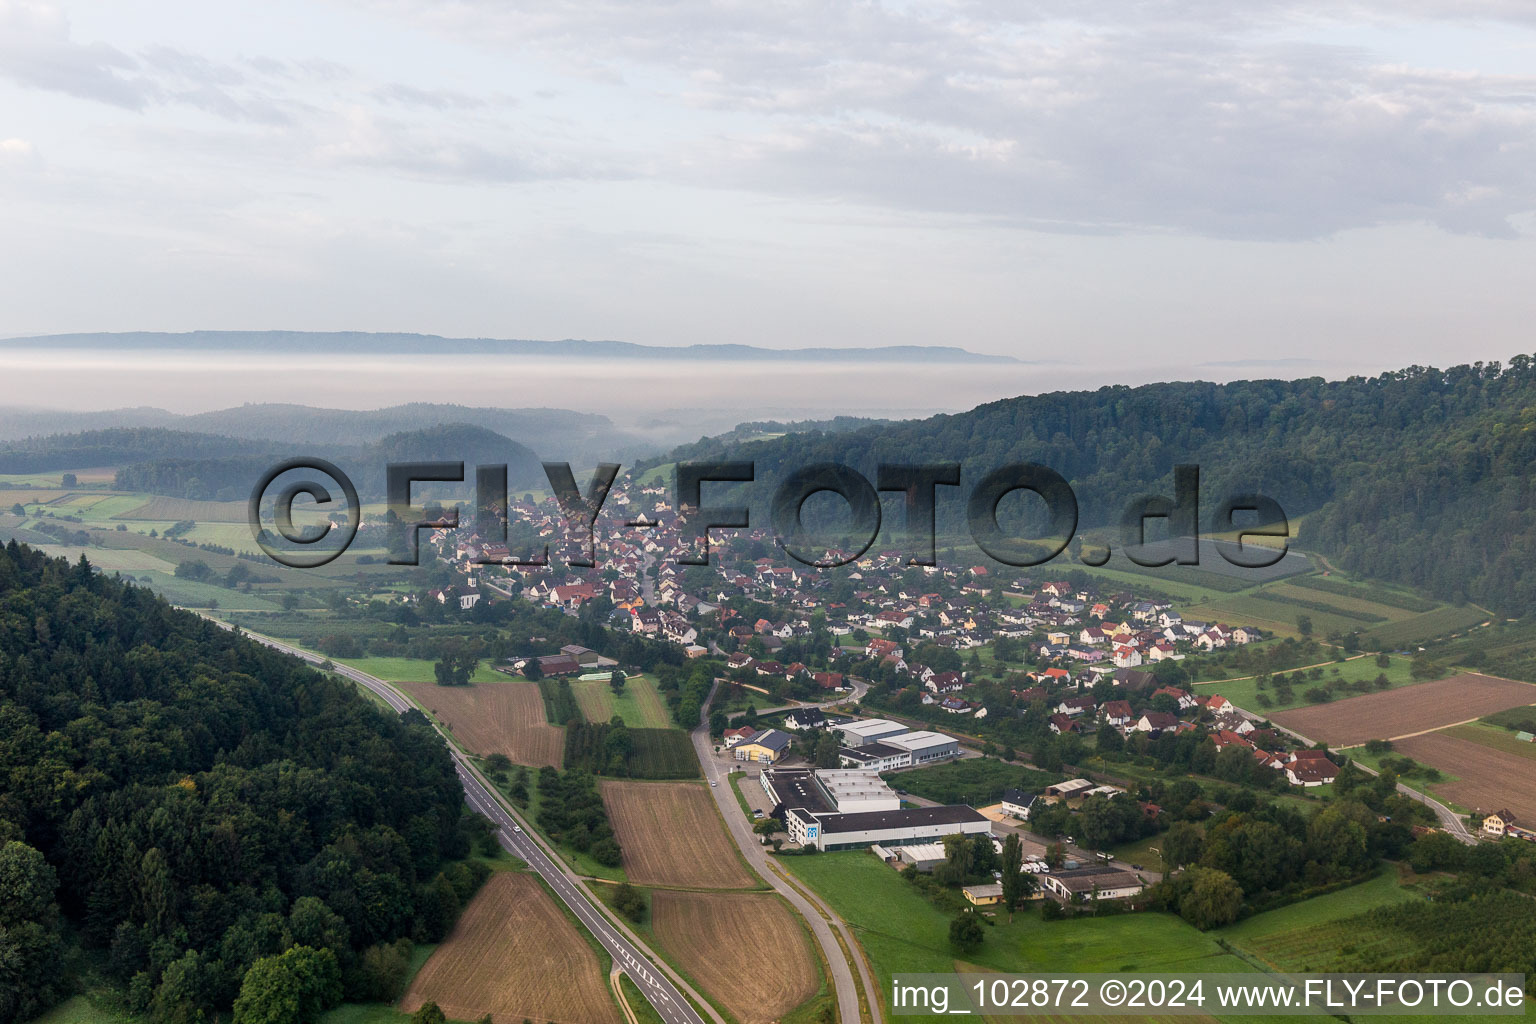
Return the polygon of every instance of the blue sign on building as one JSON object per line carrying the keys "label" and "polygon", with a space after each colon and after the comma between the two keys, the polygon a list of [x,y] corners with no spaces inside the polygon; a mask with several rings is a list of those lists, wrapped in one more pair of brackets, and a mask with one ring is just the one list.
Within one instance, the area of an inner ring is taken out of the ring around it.
{"label": "blue sign on building", "polygon": [[819,825],[809,825],[806,829],[806,835],[808,840],[813,840],[819,837]]}

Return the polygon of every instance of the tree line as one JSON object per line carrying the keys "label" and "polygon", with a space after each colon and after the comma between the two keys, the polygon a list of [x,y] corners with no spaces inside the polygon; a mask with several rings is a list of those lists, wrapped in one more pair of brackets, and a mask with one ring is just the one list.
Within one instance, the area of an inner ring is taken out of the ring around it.
{"label": "tree line", "polygon": [[304,947],[315,953],[288,956],[288,967],[335,975],[325,997],[378,998],[402,977],[411,942],[440,939],[480,879],[475,869],[450,863],[468,853],[477,835],[445,746],[419,713],[397,718],[303,664],[170,606],[149,591],[13,543],[0,552],[0,904],[0,1024],[31,1016],[67,992],[74,981],[60,968],[75,945],[92,951],[124,993],[128,1008],[166,1024],[182,1024],[231,1012],[255,963]]}

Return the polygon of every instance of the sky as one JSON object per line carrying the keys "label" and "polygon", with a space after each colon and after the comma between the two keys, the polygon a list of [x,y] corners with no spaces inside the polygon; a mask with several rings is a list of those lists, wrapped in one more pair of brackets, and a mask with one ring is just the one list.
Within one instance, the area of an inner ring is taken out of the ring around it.
{"label": "sky", "polygon": [[[510,0],[0,1],[0,337],[78,331],[236,329],[419,331],[454,336],[616,339],[655,345],[730,342],[775,347],[941,344],[1015,356],[1038,367],[1028,386],[1201,377],[1340,375],[1418,364],[1442,365],[1530,351],[1536,292],[1536,6],[1524,0],[1181,0],[890,3],[740,2],[559,3]],[[16,376],[0,401],[24,398]]]}

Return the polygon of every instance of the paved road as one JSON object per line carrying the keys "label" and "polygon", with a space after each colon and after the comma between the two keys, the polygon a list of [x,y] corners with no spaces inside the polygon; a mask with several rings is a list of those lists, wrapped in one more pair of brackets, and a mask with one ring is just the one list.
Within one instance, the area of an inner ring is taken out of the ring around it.
{"label": "paved road", "polygon": [[702,723],[690,733],[696,752],[721,814],[744,857],[765,880],[791,903],[809,925],[830,968],[839,1007],[839,1020],[845,1024],[857,1024],[861,1019],[858,996],[851,970],[835,935],[841,935],[848,949],[854,952],[856,966],[868,997],[870,1024],[881,1024],[877,986],[868,969],[851,930],[832,909],[813,893],[806,895],[791,885],[781,876],[743,814],[734,794],[728,772],[738,767],[731,763],[723,765],[715,756],[707,725],[708,709],[720,685],[718,678],[701,713]]}
{"label": "paved road", "polygon": [[[449,748],[469,806],[492,822],[502,847],[529,864],[603,945],[618,964],[641,989],[666,1024],[706,1024],[669,978],[670,970],[655,968],[660,959],[649,953],[594,906],[576,878],[546,852],[503,805],[467,759],[449,743]],[[354,668],[333,662],[334,671],[374,692],[400,714],[415,707],[388,683]],[[250,639],[317,665],[326,659],[269,637],[247,632]],[[224,629],[230,626],[212,619]],[[703,999],[692,993],[705,1006]]]}
{"label": "paved road", "polygon": [[[795,703],[760,709],[756,712],[760,716],[813,707],[824,709],[852,703],[858,703],[869,690],[868,682],[847,677],[851,685],[850,691],[833,699],[817,703]],[[745,710],[728,713],[728,720],[732,721],[746,714]],[[717,687],[720,681],[716,679]]]}
{"label": "paved road", "polygon": [[[1432,810],[1446,831],[1465,844],[1476,845],[1480,840],[1468,830],[1463,817],[1433,798],[1400,782],[1395,786],[1398,792],[1420,802]],[[1315,741],[1269,720],[1269,727],[1287,735],[1309,747],[1316,746]],[[1355,766],[1371,776],[1379,776],[1380,772],[1356,760]],[[1261,716],[1239,709],[1242,714],[1254,721],[1261,720]]]}

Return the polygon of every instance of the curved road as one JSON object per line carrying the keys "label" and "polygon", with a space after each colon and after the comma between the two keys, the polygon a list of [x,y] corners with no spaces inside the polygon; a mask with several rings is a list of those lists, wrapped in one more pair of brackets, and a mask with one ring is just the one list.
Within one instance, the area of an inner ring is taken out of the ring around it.
{"label": "curved road", "polygon": [[710,705],[721,683],[717,678],[701,711],[701,724],[692,731],[691,738],[721,815],[743,856],[759,875],[790,902],[807,923],[821,948],[831,973],[839,1008],[839,1020],[845,1024],[855,1024],[861,1020],[858,993],[839,935],[854,958],[869,1005],[868,1020],[873,1024],[881,1024],[878,990],[849,926],[814,893],[795,888],[779,873],[748,823],[731,791],[731,781],[714,756],[707,724]]}
{"label": "curved road", "polygon": [[[1415,790],[1399,781],[1395,786],[1398,792],[1422,803],[1434,812],[1445,831],[1466,845],[1476,845],[1480,840],[1469,831],[1463,817],[1425,793]],[[1316,747],[1316,741],[1272,721],[1268,720],[1269,727],[1287,735],[1309,747]],[[1354,761],[1355,766],[1369,775],[1380,776],[1378,771],[1358,761]],[[1254,721],[1264,720],[1259,716],[1242,709],[1237,709],[1245,716]]]}
{"label": "curved road", "polygon": [[[470,807],[491,821],[502,846],[534,869],[641,989],[666,1024],[707,1024],[673,983],[670,968],[655,969],[660,960],[595,907],[578,880],[548,853],[510,812],[466,757],[450,743],[447,744]],[[375,693],[399,714],[417,708],[385,681],[353,668],[332,661],[334,671]],[[318,666],[328,660],[267,636],[243,631],[248,638]],[[691,988],[689,992],[701,1006],[709,1005]],[[233,629],[228,623],[209,618],[223,629]]]}

